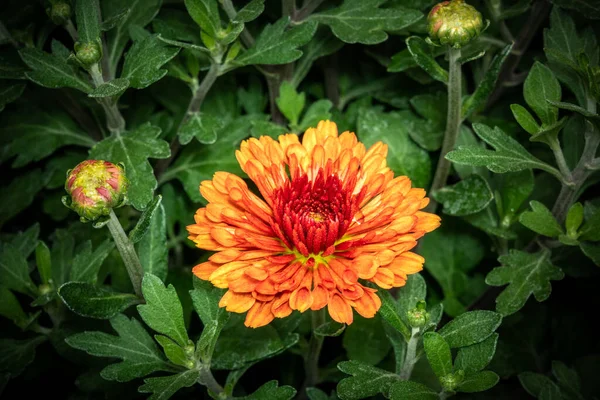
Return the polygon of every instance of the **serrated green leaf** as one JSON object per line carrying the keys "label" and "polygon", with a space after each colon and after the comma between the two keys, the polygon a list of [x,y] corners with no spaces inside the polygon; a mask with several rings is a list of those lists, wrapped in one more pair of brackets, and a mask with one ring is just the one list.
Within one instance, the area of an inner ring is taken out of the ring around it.
{"label": "serrated green leaf", "polygon": [[498,257],[503,266],[494,269],[486,276],[486,284],[493,286],[510,285],[496,298],[496,310],[505,316],[513,314],[524,306],[528,298],[533,294],[538,302],[546,300],[551,292],[550,280],[561,280],[564,276],[563,271],[550,262],[550,251],[545,249],[533,254],[511,249],[509,254]]}
{"label": "serrated green leaf", "polygon": [[212,144],[216,142],[218,136],[218,132],[223,128],[223,121],[213,115],[207,113],[195,112],[184,122],[178,132],[180,143],[184,145],[188,144],[194,137],[202,144]]}
{"label": "serrated green leaf", "polygon": [[146,324],[156,331],[165,335],[171,338],[181,346],[187,346],[189,339],[184,324],[182,307],[174,287],[171,284],[165,287],[162,281],[156,276],[149,273],[145,273],[142,283],[142,290],[146,304],[137,306],[140,315]]}
{"label": "serrated green leaf", "polygon": [[114,28],[125,20],[128,16],[131,11],[131,8],[124,8],[122,11],[112,15],[104,19],[100,25],[101,31],[106,32]]}
{"label": "serrated green leaf", "polygon": [[554,168],[531,155],[523,146],[514,139],[504,133],[500,128],[496,127],[492,129],[485,125],[477,123],[473,127],[478,136],[495,149],[495,151],[475,146],[461,146],[456,150],[449,152],[446,156],[447,159],[455,163],[476,166],[484,166],[493,172],[497,173],[514,172],[532,168],[537,169],[541,169],[550,173],[557,177],[561,177],[560,172]]}
{"label": "serrated green leaf", "polygon": [[135,227],[129,232],[128,236],[132,243],[138,243],[146,234],[150,228],[153,218],[159,207],[161,203],[162,199],[162,195],[157,195],[148,206],[144,211],[140,217]]}
{"label": "serrated green leaf", "polygon": [[129,79],[125,78],[119,78],[106,82],[101,85],[97,87],[88,94],[88,97],[94,98],[115,97],[119,97],[131,84]]}
{"label": "serrated green leaf", "polygon": [[200,371],[196,369],[193,369],[174,375],[159,377],[148,378],[144,380],[144,385],[140,386],[138,390],[142,393],[152,393],[152,395],[148,397],[148,400],[167,400],[182,388],[194,386],[200,375]]}
{"label": "serrated green leaf", "polygon": [[158,35],[147,36],[144,40],[139,40],[134,42],[130,50],[126,53],[121,78],[125,78],[129,80],[130,86],[139,89],[145,88],[163,78],[167,73],[167,69],[161,69],[161,67],[175,57],[179,51],[179,48],[167,46],[164,42],[158,39]]}
{"label": "serrated green leaf", "polygon": [[466,347],[461,347],[458,352],[455,361],[455,369],[459,369],[464,371],[467,377],[475,373],[484,369],[490,362],[494,356],[499,335],[496,332],[483,341]]}
{"label": "serrated green leaf", "polygon": [[249,22],[255,19],[263,12],[265,8],[264,3],[265,0],[251,0],[242,8],[238,11],[233,21],[236,22]]}
{"label": "serrated green leaf", "polygon": [[331,115],[330,111],[333,105],[329,100],[325,99],[321,99],[311,104],[306,111],[303,116],[298,126],[298,131],[303,132],[307,129],[311,127],[316,127],[320,121],[325,120],[331,120]]}
{"label": "serrated green leaf", "polygon": [[415,62],[419,66],[434,79],[443,83],[448,83],[448,72],[441,67],[435,60],[431,48],[422,38],[416,36],[412,36],[406,39],[407,47]]}
{"label": "serrated green leaf", "polygon": [[99,9],[100,11],[98,0],[78,0],[75,5],[75,8],[77,27],[78,40],[83,43],[92,43],[100,38],[100,24]]}
{"label": "serrated green leaf", "polygon": [[257,38],[255,44],[245,52],[241,54],[232,62],[234,65],[241,66],[255,64],[284,64],[292,62],[301,57],[302,53],[298,48],[307,43],[315,33],[317,24],[313,22],[306,22],[300,25],[287,30],[286,29],[289,23],[289,18],[282,18],[275,23],[266,26]]}
{"label": "serrated green leaf", "polygon": [[166,356],[172,363],[186,367],[188,367],[188,358],[185,353],[184,349],[169,338],[165,336],[161,335],[155,335],[154,337],[161,346]]}
{"label": "serrated green leaf", "polygon": [[563,230],[550,211],[545,205],[537,201],[531,201],[530,204],[532,211],[527,211],[522,213],[519,218],[519,222],[536,233],[550,237],[556,237],[564,232]]}
{"label": "serrated green leaf", "polygon": [[444,187],[433,193],[432,194],[435,199],[443,204],[444,208],[444,213],[455,216],[461,216],[474,214],[485,209],[494,197],[491,189],[485,179],[478,175],[472,175],[454,185]]}
{"label": "serrated green leaf", "polygon": [[0,315],[11,320],[14,324],[22,329],[25,329],[28,323],[28,317],[23,310],[19,302],[15,296],[10,290],[5,287],[0,285]]}
{"label": "serrated green leaf", "polygon": [[499,376],[495,372],[489,371],[481,371],[465,378],[462,382],[457,389],[457,391],[471,393],[475,392],[479,392],[487,390],[493,387],[497,384],[499,380]]}
{"label": "serrated green leaf", "polygon": [[461,114],[463,119],[467,118],[474,112],[483,106],[494,89],[502,67],[506,59],[512,50],[513,44],[511,44],[506,46],[495,56],[487,70],[482,80],[481,80],[474,93],[465,100],[462,105]]}
{"label": "serrated green leaf", "polygon": [[469,346],[483,341],[493,334],[500,324],[502,320],[502,316],[498,313],[485,310],[478,310],[464,313],[455,318],[439,330],[439,334],[443,336],[451,348],[455,348]]}
{"label": "serrated green leaf", "polygon": [[0,253],[0,280],[5,288],[13,290],[33,297],[37,292],[37,288],[29,276],[29,268],[26,260],[18,249],[11,244],[7,243],[2,246]]}
{"label": "serrated green leaf", "polygon": [[151,273],[163,281],[167,278],[168,270],[168,254],[167,241],[166,218],[163,204],[159,204],[150,221],[150,225],[147,233],[141,239],[137,246],[140,261],[145,273]]}
{"label": "serrated green leaf", "polygon": [[156,371],[174,371],[173,367],[168,363],[157,346],[156,343],[137,320],[128,318],[120,314],[110,320],[111,325],[119,336],[110,335],[103,332],[88,332],[78,333],[65,339],[66,343],[72,347],[86,352],[95,356],[104,357],[119,358],[124,361],[117,364],[112,364],[106,367],[101,371],[101,375],[104,379],[125,382],[144,376]]}
{"label": "serrated green leaf", "polygon": [[[356,315],[353,323],[346,328],[343,338],[343,346],[347,353],[349,359],[373,365],[379,364],[387,354],[391,347],[383,329],[381,320],[377,315],[373,318],[364,318]],[[369,343],[369,346],[365,346],[364,343]]]}
{"label": "serrated green leaf", "polygon": [[357,400],[366,398],[380,393],[387,394],[393,384],[399,381],[399,376],[386,370],[381,369],[356,361],[344,361],[337,365],[338,369],[343,372],[352,376],[341,380],[337,386],[337,393],[341,400]]}
{"label": "serrated green leaf", "polygon": [[296,395],[296,391],[293,387],[289,386],[278,386],[278,381],[269,381],[263,385],[253,393],[247,396],[241,397],[241,399],[248,400],[291,400]]}
{"label": "serrated green leaf", "polygon": [[152,199],[154,190],[158,185],[148,158],[166,158],[170,156],[170,151],[168,143],[158,138],[160,134],[160,128],[153,126],[149,123],[145,123],[134,130],[121,133],[115,133],[97,144],[90,150],[90,158],[107,160],[114,163],[123,162],[130,185],[128,191],[128,197],[132,205],[139,210],[143,210]]}
{"label": "serrated green leaf", "polygon": [[35,336],[35,337],[23,340],[8,339],[4,338],[0,339],[0,373],[8,372],[12,378],[21,374],[27,366],[34,360],[37,347],[48,339],[44,336]]}
{"label": "serrated green leaf", "polygon": [[0,113],[7,104],[11,103],[20,97],[24,90],[26,85],[22,83],[18,83],[10,81],[0,81]]}
{"label": "serrated green leaf", "polygon": [[32,70],[25,73],[28,79],[37,84],[45,87],[52,88],[70,87],[81,91],[88,94],[93,88],[89,81],[85,80],[74,67],[68,64],[66,60],[56,55],[46,53],[38,49],[29,47],[21,49],[19,53],[22,59]]}
{"label": "serrated green leaf", "polygon": [[421,94],[414,96],[410,99],[410,104],[421,117],[407,113],[403,114],[406,118],[406,123],[411,125],[409,134],[413,140],[423,148],[429,151],[434,151],[439,150],[441,146],[446,124],[447,104],[447,97],[445,93],[440,92],[433,94]]}
{"label": "serrated green leaf", "polygon": [[411,179],[415,187],[426,187],[431,177],[431,160],[428,153],[416,145],[410,138],[408,132],[409,127],[404,124],[403,112],[382,113],[374,109],[364,109],[359,112],[357,124],[357,133],[362,142],[368,147],[373,146],[377,141],[382,141],[388,145],[388,166],[398,175],[406,175]]}
{"label": "serrated green leaf", "polygon": [[[101,0],[103,20],[117,19],[116,25],[105,34],[107,51],[106,56],[108,60],[108,73],[113,78],[117,70],[117,66],[121,60],[123,52],[130,39],[130,34],[129,32],[131,27],[143,27],[153,20],[160,8],[163,0],[149,0],[132,2],[128,0]],[[122,16],[123,11],[129,9],[125,16]]]}
{"label": "serrated green leaf", "polygon": [[73,235],[69,232],[60,228],[59,230],[55,231],[51,252],[52,268],[52,277],[54,285],[57,287],[68,281],[74,258],[73,257],[75,242]]}
{"label": "serrated green leaf", "polygon": [[420,383],[412,381],[401,381],[392,385],[389,392],[389,398],[392,400],[435,400],[439,398],[438,393],[426,386]]}
{"label": "serrated green leaf", "polygon": [[276,100],[277,106],[282,113],[288,120],[291,126],[296,126],[305,104],[305,94],[297,92],[290,82],[284,81],[279,88],[279,96]]}
{"label": "serrated green leaf", "polygon": [[387,291],[379,291],[378,294],[382,302],[379,313],[384,320],[391,326],[403,335],[406,340],[410,339],[411,334],[406,320],[406,316],[398,310],[397,304],[395,300]]}
{"label": "serrated green leaf", "polygon": [[549,101],[560,101],[562,94],[560,84],[550,69],[539,62],[536,62],[531,69],[525,82],[523,92],[525,100],[529,106],[533,109],[544,125],[551,125],[558,121],[558,108],[549,103]]}
{"label": "serrated green leaf", "polygon": [[221,24],[219,14],[218,5],[216,0],[185,0],[185,5],[191,17],[202,30],[207,33],[213,38],[217,38],[221,30]]}
{"label": "serrated green leaf", "polygon": [[79,248],[77,253],[73,259],[73,263],[69,273],[69,281],[81,282],[96,283],[98,273],[102,264],[114,247],[114,242],[108,239],[103,242],[92,252],[92,246],[90,241],[85,242],[83,246]]}
{"label": "serrated green leaf", "polygon": [[252,126],[251,135],[254,137],[259,138],[262,136],[267,136],[271,137],[276,140],[277,140],[280,135],[287,133],[288,130],[283,126],[272,122],[259,120],[252,121]]}
{"label": "serrated green leaf", "polygon": [[426,356],[432,369],[438,378],[441,379],[452,372],[452,357],[450,347],[443,337],[443,336],[435,332],[428,332],[423,335],[423,344]]}
{"label": "serrated green leaf", "polygon": [[79,315],[86,317],[100,319],[109,319],[122,312],[131,306],[140,303],[140,299],[133,294],[125,293],[117,293],[107,289],[83,282],[69,282],[64,284],[59,288],[58,293],[64,303],[70,310]]}
{"label": "serrated green leaf", "polygon": [[345,0],[341,6],[329,10],[314,14],[310,18],[330,27],[335,36],[347,43],[376,44],[385,41],[388,37],[386,32],[402,30],[423,18],[423,14],[417,10],[397,6],[384,9],[379,8],[386,0]]}
{"label": "serrated green leaf", "polygon": [[522,106],[518,104],[511,104],[510,108],[512,112],[515,119],[524,130],[529,133],[533,135],[537,134],[542,128],[539,125],[533,116]]}
{"label": "serrated green leaf", "polygon": [[0,209],[0,226],[22,211],[30,205],[39,191],[45,186],[45,178],[40,169],[35,169],[21,175],[17,176],[7,185],[0,187],[0,201],[3,205]]}

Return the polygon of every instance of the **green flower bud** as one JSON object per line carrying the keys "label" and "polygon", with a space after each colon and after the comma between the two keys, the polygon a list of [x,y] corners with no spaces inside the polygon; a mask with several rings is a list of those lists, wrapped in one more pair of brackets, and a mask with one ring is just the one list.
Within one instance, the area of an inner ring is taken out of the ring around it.
{"label": "green flower bud", "polygon": [[70,4],[66,2],[60,2],[60,1],[51,5],[51,7],[47,10],[48,14],[53,22],[58,25],[62,25],[66,23],[70,19],[72,10]]}
{"label": "green flower bud", "polygon": [[39,285],[38,289],[39,291],[40,296],[45,295],[51,292],[52,291],[52,287],[48,284],[44,284],[46,283]]}
{"label": "green flower bud", "polygon": [[440,379],[440,382],[444,391],[449,392],[454,392],[457,387],[461,384],[464,379],[464,370],[458,370],[457,372],[448,374],[444,376]]}
{"label": "green flower bud", "polygon": [[69,196],[63,197],[63,203],[80,215],[82,222],[93,221],[110,214],[111,209],[122,206],[126,201],[126,195],[128,184],[123,166],[100,160],[86,160],[79,164],[73,169],[68,171],[65,188]]}
{"label": "green flower bud", "polygon": [[453,0],[439,3],[432,8],[428,16],[428,31],[431,41],[436,44],[447,45],[456,48],[460,48],[465,45],[480,34],[484,25],[481,14],[472,6],[465,3],[464,0]]}
{"label": "green flower bud", "polygon": [[87,67],[92,65],[100,61],[102,57],[102,49],[100,44],[95,42],[91,42],[83,43],[77,42],[74,47],[75,49],[76,57],[82,65]]}
{"label": "green flower bud", "polygon": [[426,325],[429,320],[429,314],[426,310],[426,305],[424,301],[419,301],[414,309],[408,311],[407,316],[409,323],[413,328],[420,328]]}

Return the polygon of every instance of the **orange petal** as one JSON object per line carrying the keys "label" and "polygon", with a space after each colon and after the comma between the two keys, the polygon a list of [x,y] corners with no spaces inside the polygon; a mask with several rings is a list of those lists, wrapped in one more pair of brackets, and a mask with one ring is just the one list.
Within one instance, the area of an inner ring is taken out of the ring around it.
{"label": "orange petal", "polygon": [[362,316],[366,318],[373,318],[381,306],[381,301],[378,295],[370,291],[365,290],[364,295],[358,299],[352,302],[352,305],[357,312]]}
{"label": "orange petal", "polygon": [[314,300],[311,292],[307,287],[302,287],[293,291],[290,297],[289,302],[291,309],[300,311],[301,313],[305,311],[310,308]]}
{"label": "orange petal", "polygon": [[211,275],[220,265],[216,264],[212,262],[208,261],[197,265],[192,269],[193,274],[199,278],[203,280],[209,280],[209,279]]}
{"label": "orange petal", "polygon": [[353,318],[352,309],[348,303],[340,295],[336,293],[331,298],[328,304],[328,311],[332,319],[340,323],[350,324],[353,322]]}
{"label": "orange petal", "polygon": [[245,321],[245,326],[252,328],[257,328],[268,324],[275,318],[271,310],[272,303],[256,302],[250,309],[247,314]]}
{"label": "orange petal", "polygon": [[311,306],[311,310],[319,310],[326,306],[329,300],[329,292],[323,286],[319,285],[313,289],[312,293],[313,301]]}
{"label": "orange petal", "polygon": [[221,299],[219,303],[219,307],[226,307],[227,311],[239,313],[243,313],[247,311],[254,305],[256,300],[251,295],[247,294],[242,294],[238,293],[228,290],[225,294]]}

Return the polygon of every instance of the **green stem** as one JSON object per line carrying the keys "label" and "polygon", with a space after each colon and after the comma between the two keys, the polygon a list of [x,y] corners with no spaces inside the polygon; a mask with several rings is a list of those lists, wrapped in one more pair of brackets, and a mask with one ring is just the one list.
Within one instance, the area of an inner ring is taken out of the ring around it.
{"label": "green stem", "polygon": [[558,138],[550,141],[549,145],[554,154],[556,162],[563,177],[563,182],[572,183],[573,177],[564,157],[564,155],[559,143]]}
{"label": "green stem", "polygon": [[231,399],[231,397],[227,395],[222,386],[217,382],[208,366],[202,365],[200,368],[200,375],[197,382],[206,387],[213,398],[226,400],[227,399]]}
{"label": "green stem", "polygon": [[405,359],[401,370],[399,374],[401,380],[409,380],[411,376],[414,366],[418,360],[417,354],[417,347],[420,335],[420,329],[412,327],[411,337],[407,344]]}
{"label": "green stem", "polygon": [[121,255],[131,281],[135,292],[138,297],[142,298],[141,286],[143,274],[143,269],[133,244],[127,236],[113,210],[110,213],[110,218],[107,226]]}
{"label": "green stem", "polygon": [[[443,143],[436,170],[430,192],[434,193],[441,188],[445,186],[451,167],[450,161],[446,159],[446,155],[453,150],[456,144],[462,121],[461,112],[461,94],[462,88],[461,83],[462,75],[460,61],[461,53],[461,49],[449,48],[449,59],[448,103],[446,127]],[[425,211],[435,212],[437,204],[433,199]]]}
{"label": "green stem", "polygon": [[[98,103],[102,106],[105,112],[107,125],[108,129],[113,133],[119,133],[125,130],[125,121],[117,106],[116,102],[109,98],[97,98]],[[95,87],[97,87],[105,83],[98,63],[95,63],[90,67],[89,72]]]}
{"label": "green stem", "polygon": [[315,334],[315,330],[320,326],[326,322],[324,310],[312,311],[311,315],[312,329],[311,339],[310,339],[308,351],[305,358],[305,373],[306,375],[303,387],[303,393],[309,387],[315,386],[319,380],[319,373],[318,364],[323,343],[324,337]]}
{"label": "green stem", "polygon": [[[234,7],[231,0],[220,0],[222,7],[228,16],[230,20],[234,20],[237,14],[237,12]],[[251,47],[255,42],[253,37],[249,31],[245,27],[241,34],[242,41],[246,47]]]}

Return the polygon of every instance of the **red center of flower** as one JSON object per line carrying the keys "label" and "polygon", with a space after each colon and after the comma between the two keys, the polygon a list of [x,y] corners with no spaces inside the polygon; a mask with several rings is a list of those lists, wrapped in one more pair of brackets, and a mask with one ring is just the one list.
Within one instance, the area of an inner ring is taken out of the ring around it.
{"label": "red center of flower", "polygon": [[320,254],[324,256],[332,254],[335,249],[334,244],[347,230],[357,209],[358,198],[344,188],[342,182],[336,175],[325,176],[321,169],[314,181],[310,181],[307,175],[302,175],[286,183],[286,185],[274,191],[274,229],[280,239],[291,249],[297,249],[303,256],[316,255]]}

